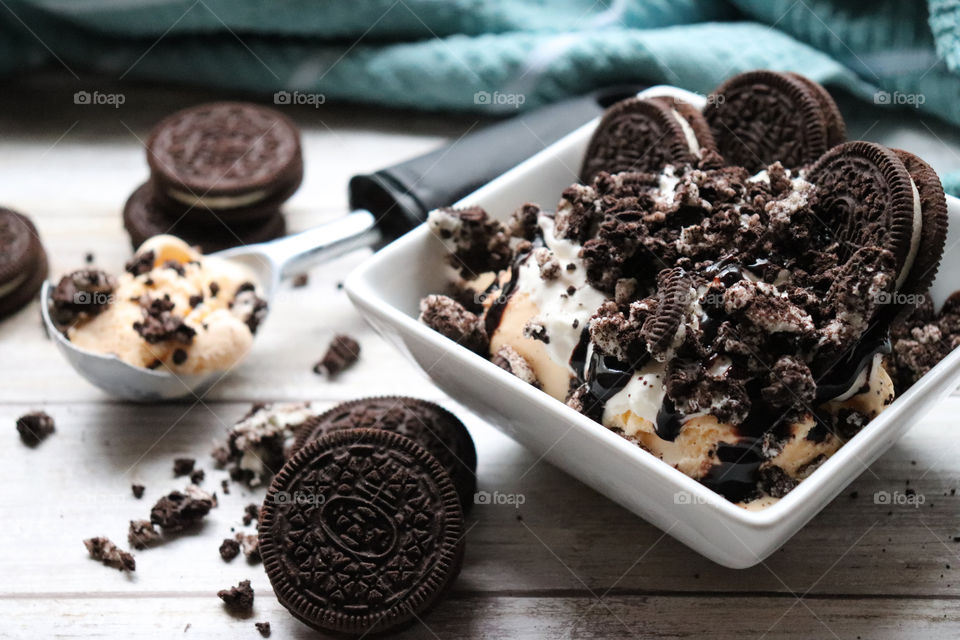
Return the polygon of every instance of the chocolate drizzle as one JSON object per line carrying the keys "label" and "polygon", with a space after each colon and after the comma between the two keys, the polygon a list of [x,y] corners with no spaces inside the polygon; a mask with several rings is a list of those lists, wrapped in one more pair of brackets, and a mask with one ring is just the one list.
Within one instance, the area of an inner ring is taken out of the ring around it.
{"label": "chocolate drizzle", "polygon": [[883,322],[876,322],[854,347],[837,362],[829,366],[818,380],[816,396],[817,402],[824,402],[835,398],[844,394],[854,385],[861,374],[871,363],[875,355],[879,353],[886,354],[891,352],[891,345],[889,323]]}
{"label": "chocolate drizzle", "polygon": [[519,281],[521,266],[534,249],[544,246],[542,231],[538,226],[534,239],[526,249],[518,250],[510,268],[511,276],[509,281],[497,292],[495,287],[496,280],[487,291],[488,294],[498,293],[484,317],[484,325],[487,335],[492,337],[499,326],[507,304],[512,296],[516,291]]}
{"label": "chocolate drizzle", "polygon": [[684,417],[676,408],[673,402],[669,397],[665,395],[662,403],[657,415],[655,428],[657,436],[666,441],[674,441],[679,434],[684,421]]}
{"label": "chocolate drizzle", "polygon": [[699,482],[733,502],[743,501],[756,493],[758,471],[762,461],[762,456],[759,450],[759,439],[745,438],[741,442],[734,444],[722,442],[717,445],[716,455],[720,462],[710,468]]}
{"label": "chocolate drizzle", "polygon": [[646,354],[635,364],[626,363],[612,356],[603,354],[596,348],[589,350],[590,339],[589,328],[585,327],[581,332],[579,341],[571,356],[570,363],[579,383],[588,385],[589,402],[601,406],[622,390],[628,384],[636,369],[642,368],[649,360],[650,356]]}

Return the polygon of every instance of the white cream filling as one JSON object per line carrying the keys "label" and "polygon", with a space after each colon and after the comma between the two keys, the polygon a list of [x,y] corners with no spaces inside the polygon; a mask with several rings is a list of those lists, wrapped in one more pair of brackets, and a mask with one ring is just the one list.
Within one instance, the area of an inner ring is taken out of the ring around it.
{"label": "white cream filling", "polygon": [[899,289],[906,279],[914,263],[919,250],[922,230],[922,212],[920,196],[916,185],[911,177],[911,185],[913,196],[913,220],[911,242],[909,251],[906,259],[896,281],[896,288]]}
{"label": "white cream filling", "polygon": [[625,435],[632,436],[636,431],[626,432],[632,428],[636,429],[639,422],[633,419],[622,425],[615,419],[629,412],[635,416],[655,425],[657,420],[657,415],[662,405],[665,394],[664,373],[666,365],[652,360],[642,368],[634,372],[626,386],[606,402],[601,422],[606,426],[617,426],[625,429]]}
{"label": "white cream filling", "polygon": [[[579,256],[580,245],[565,239],[557,238],[554,233],[554,220],[542,215],[538,222],[543,234],[544,243],[559,263],[560,268],[556,278],[545,280],[541,278],[539,265],[532,255],[520,265],[516,293],[525,293],[536,306],[538,314],[530,320],[543,326],[549,339],[544,345],[550,360],[573,374],[570,359],[590,318],[606,299],[606,295],[589,285],[585,268]],[[569,264],[576,266],[573,270],[566,269]],[[571,293],[567,293],[571,286],[575,290]]]}
{"label": "white cream filling", "polygon": [[28,272],[23,272],[12,280],[0,286],[0,297],[5,296],[18,288],[27,278],[31,274]]}
{"label": "white cream filling", "polygon": [[676,110],[672,108],[672,113],[674,117],[683,131],[690,151],[695,155],[699,157],[700,155],[700,146],[692,127],[686,119]]}
{"label": "white cream filling", "polygon": [[269,190],[259,190],[250,192],[246,194],[234,196],[199,196],[174,189],[166,189],[169,195],[180,202],[191,207],[200,207],[210,209],[225,209],[236,208],[253,205],[265,199],[269,194]]}
{"label": "white cream filling", "polygon": [[232,430],[237,436],[235,445],[243,453],[238,466],[257,475],[251,482],[251,487],[259,483],[259,476],[265,472],[262,459],[265,454],[264,450],[257,445],[261,437],[270,433],[283,432],[285,446],[293,445],[294,433],[289,427],[299,425],[315,414],[310,408],[309,403],[285,403],[264,408],[236,424]]}
{"label": "white cream filling", "polygon": [[873,378],[875,374],[875,370],[881,366],[883,355],[878,352],[873,358],[868,366],[864,367],[858,375],[849,389],[832,400],[840,402],[847,400],[857,394],[859,390],[865,386],[868,380]]}

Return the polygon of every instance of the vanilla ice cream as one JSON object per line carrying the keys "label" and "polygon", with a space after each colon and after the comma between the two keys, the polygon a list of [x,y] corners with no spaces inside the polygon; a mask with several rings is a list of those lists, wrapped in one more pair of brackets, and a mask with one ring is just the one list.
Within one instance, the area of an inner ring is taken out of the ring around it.
{"label": "vanilla ice cream", "polygon": [[[111,279],[112,290],[104,304],[94,312],[79,312],[64,329],[65,336],[77,347],[98,353],[112,354],[135,366],[182,374],[198,374],[226,370],[238,363],[250,349],[258,323],[266,313],[266,304],[258,295],[259,289],[252,274],[242,266],[212,257],[205,257],[176,237],[163,235],[150,238],[137,250],[125,273]],[[66,276],[60,286],[68,285],[71,276]]]}
{"label": "vanilla ice cream", "polygon": [[[705,169],[668,166],[659,174],[600,174],[591,185],[575,185],[566,190],[555,215],[526,204],[502,225],[478,209],[443,209],[430,213],[427,224],[448,250],[454,297],[432,296],[423,302],[421,319],[462,344],[466,336],[475,351],[640,446],[654,456],[748,509],[769,507],[811,473],[893,400],[893,385],[882,363],[882,341],[864,339],[880,292],[888,290],[901,275],[883,270],[883,262],[851,264],[848,270],[804,246],[822,237],[811,203],[815,187],[801,176],[774,165],[752,177],[740,168]],[[830,277],[812,278],[817,269],[829,271]],[[879,250],[865,247],[864,262]]]}

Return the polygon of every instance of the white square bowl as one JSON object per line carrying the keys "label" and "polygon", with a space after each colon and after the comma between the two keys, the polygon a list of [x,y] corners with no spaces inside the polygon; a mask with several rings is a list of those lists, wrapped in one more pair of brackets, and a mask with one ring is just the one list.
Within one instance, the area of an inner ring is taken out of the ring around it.
{"label": "white square bowl", "polygon": [[[714,561],[730,568],[747,568],[760,562],[782,545],[868,467],[936,403],[955,388],[960,370],[960,349],[954,351],[779,502],[761,511],[746,511],[633,444],[417,321],[420,300],[427,294],[441,292],[447,285],[442,244],[423,224],[373,256],[350,275],[344,287],[352,301],[381,334],[411,359],[445,392],[532,451]],[[597,123],[594,119],[456,204],[481,206],[501,221],[523,202],[537,202],[552,209],[564,188],[577,181],[577,171],[590,136]],[[944,260],[931,292],[938,307],[960,284],[960,257],[950,250],[960,243],[960,200],[948,196],[950,227]],[[670,87],[653,87],[640,95],[674,95],[701,106],[703,97]]]}

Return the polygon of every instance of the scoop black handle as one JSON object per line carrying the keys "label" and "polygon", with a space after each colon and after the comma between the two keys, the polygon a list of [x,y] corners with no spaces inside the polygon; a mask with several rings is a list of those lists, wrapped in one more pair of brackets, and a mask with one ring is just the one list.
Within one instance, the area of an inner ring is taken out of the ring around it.
{"label": "scoop black handle", "polygon": [[430,210],[452,204],[600,114],[610,104],[636,94],[643,86],[617,86],[555,103],[489,126],[438,149],[371,174],[353,176],[349,184],[349,199],[351,208],[373,212],[379,230],[387,240],[396,238],[423,222]]}

